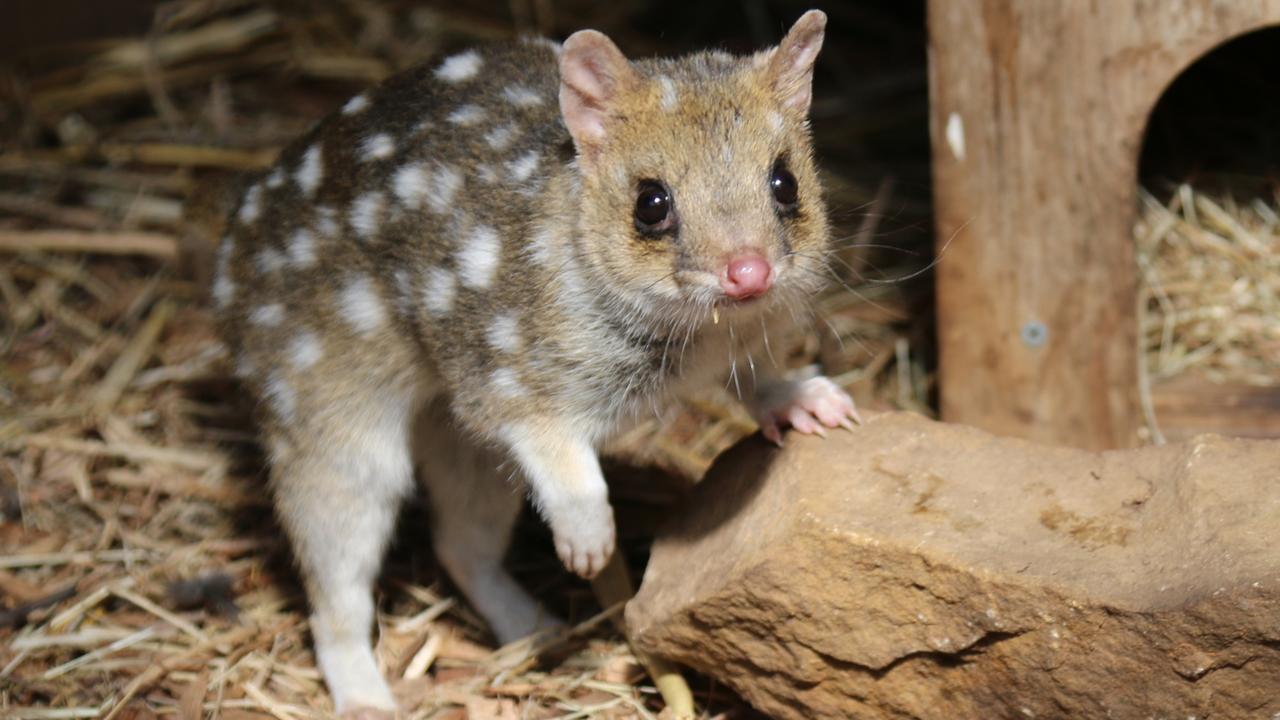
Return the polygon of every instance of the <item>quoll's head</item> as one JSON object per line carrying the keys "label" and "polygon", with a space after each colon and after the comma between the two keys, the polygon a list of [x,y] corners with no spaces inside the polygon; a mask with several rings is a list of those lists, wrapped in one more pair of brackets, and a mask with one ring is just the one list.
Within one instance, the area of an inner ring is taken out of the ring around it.
{"label": "quoll's head", "polygon": [[577,32],[565,42],[560,60],[560,104],[564,121],[574,139],[582,185],[582,230],[585,257],[617,285],[613,288],[640,306],[735,314],[812,292],[822,285],[830,236],[814,161],[808,123],[814,63],[821,47],[826,18],[820,11],[809,11],[797,21],[779,46],[744,58],[709,52],[677,59],[629,62],[606,36],[591,30]]}

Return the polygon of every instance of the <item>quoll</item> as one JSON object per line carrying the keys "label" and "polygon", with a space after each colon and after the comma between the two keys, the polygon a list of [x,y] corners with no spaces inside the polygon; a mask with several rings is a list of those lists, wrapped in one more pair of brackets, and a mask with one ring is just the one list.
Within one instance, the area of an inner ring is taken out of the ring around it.
{"label": "quoll", "polygon": [[782,424],[810,434],[850,423],[857,413],[850,398],[825,377],[788,377],[771,357],[768,328],[791,322],[823,283],[830,237],[808,129],[813,66],[822,44],[826,16],[814,10],[802,16],[777,47],[745,57],[710,51],[675,59],[628,60],[604,34],[584,29],[560,44],[533,39],[469,51],[401,74],[355,98],[284,152],[275,167],[252,181],[234,211],[220,249],[212,293],[240,378],[258,399],[270,459],[272,493],[306,583],[318,661],[339,713],[396,708],[371,650],[372,587],[401,502],[410,493],[416,469],[429,495],[434,548],[442,565],[503,643],[557,622],[501,567],[525,488],[553,533],[555,550],[567,568],[587,578],[600,571],[614,550],[615,528],[596,449],[629,422],[688,387],[722,381],[730,372],[767,437],[780,442]]}

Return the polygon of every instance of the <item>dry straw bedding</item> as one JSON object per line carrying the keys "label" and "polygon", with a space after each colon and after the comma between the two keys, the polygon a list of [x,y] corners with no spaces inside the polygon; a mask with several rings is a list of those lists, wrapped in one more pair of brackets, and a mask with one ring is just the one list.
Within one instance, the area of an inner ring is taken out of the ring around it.
{"label": "dry straw bedding", "polygon": [[[209,320],[201,272],[231,172],[263,166],[286,141],[356,88],[462,37],[499,37],[508,29],[480,14],[448,16],[420,9],[400,19],[380,3],[353,2],[295,16],[253,0],[195,1],[168,5],[151,36],[77,48],[57,66],[10,82],[9,104],[22,110],[15,137],[0,153],[0,401],[0,711],[12,717],[322,718],[330,708],[311,654],[303,599],[266,497],[252,425]],[[587,589],[561,572],[545,536],[531,523],[513,560],[522,579],[578,624],[570,637],[493,649],[485,630],[436,571],[419,529],[408,528],[379,586],[378,655],[414,718],[654,717],[656,697],[611,622],[617,609],[599,613]],[[1218,202],[1187,189],[1166,205],[1147,198],[1137,232],[1148,301],[1144,335],[1154,378],[1194,368],[1266,383],[1280,353],[1276,204]],[[836,259],[833,290],[820,300],[818,331],[796,335],[791,362],[819,361],[864,404],[926,410],[931,379],[905,325],[914,290],[900,283],[854,283],[874,262],[858,246],[873,244],[877,218],[894,204],[892,186],[864,192],[829,177],[841,235],[856,246]],[[754,428],[727,388],[712,388],[668,418],[647,423],[619,443],[619,453],[654,464],[676,478],[696,478],[715,454]],[[627,544],[642,557],[647,517],[671,499],[670,482],[620,491],[621,518],[640,517]],[[750,717],[749,709],[708,680],[694,681],[695,695],[711,716]],[[927,259],[892,255],[887,277],[913,275]]]}
{"label": "dry straw bedding", "polygon": [[1183,184],[1165,204],[1146,192],[1141,192],[1141,211],[1135,229],[1144,309],[1142,326],[1149,374],[1155,382],[1193,371],[1214,380],[1239,382],[1262,386],[1280,385],[1280,189],[1273,198],[1255,197],[1243,202],[1228,195],[1213,197]]}

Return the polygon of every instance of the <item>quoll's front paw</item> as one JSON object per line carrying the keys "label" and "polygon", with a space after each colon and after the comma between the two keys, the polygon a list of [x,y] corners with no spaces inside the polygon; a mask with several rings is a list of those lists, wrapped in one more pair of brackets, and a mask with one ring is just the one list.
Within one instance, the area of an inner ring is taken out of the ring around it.
{"label": "quoll's front paw", "polygon": [[782,428],[788,425],[800,432],[825,436],[827,428],[844,427],[852,430],[853,424],[862,422],[852,398],[832,381],[824,376],[817,376],[805,380],[782,383],[766,391],[759,401],[755,414],[763,435],[772,442],[782,446]]}
{"label": "quoll's front paw", "polygon": [[590,579],[600,572],[613,554],[615,547],[615,527],[612,509],[606,502],[597,507],[580,509],[576,512],[563,512],[552,518],[551,525],[557,554],[567,569],[584,578]]}

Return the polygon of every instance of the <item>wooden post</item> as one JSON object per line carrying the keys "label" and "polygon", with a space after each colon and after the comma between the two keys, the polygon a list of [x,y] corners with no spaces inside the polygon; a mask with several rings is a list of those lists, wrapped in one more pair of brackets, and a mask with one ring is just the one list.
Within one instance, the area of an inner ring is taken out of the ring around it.
{"label": "wooden post", "polygon": [[1135,445],[1139,426],[1136,270],[1132,240],[1138,161],[1148,115],[1167,85],[1199,56],[1233,37],[1280,21],[1280,0],[929,0],[931,130],[939,258],[937,276],[942,419],[1045,442],[1097,449]]}

